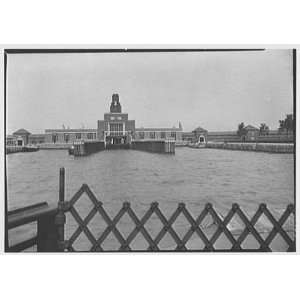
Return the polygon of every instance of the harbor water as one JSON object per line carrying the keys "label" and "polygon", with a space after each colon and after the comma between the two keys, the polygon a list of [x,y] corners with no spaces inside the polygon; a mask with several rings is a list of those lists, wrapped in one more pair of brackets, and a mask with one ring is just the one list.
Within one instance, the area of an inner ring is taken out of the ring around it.
{"label": "harbor water", "polygon": [[[30,153],[18,153],[7,156],[7,169],[8,205],[10,210],[45,201],[49,203],[58,203],[58,176],[60,167],[66,167],[66,200],[70,199],[84,182],[88,185],[112,218],[116,215],[123,203],[127,200],[140,218],[149,209],[150,203],[156,201],[166,216],[170,216],[175,210],[179,202],[184,202],[191,213],[196,218],[207,202],[211,202],[221,216],[225,214],[231,207],[233,203],[238,203],[249,216],[253,215],[260,203],[265,203],[275,215],[280,215],[285,207],[290,203],[294,203],[294,159],[293,154],[275,154],[241,151],[233,151],[214,149],[192,149],[183,147],[176,149],[176,155],[159,154],[130,150],[115,150],[99,152],[86,157],[76,158],[69,156],[67,150],[42,150]],[[87,197],[83,196],[78,202],[76,207],[83,218],[90,210],[92,205]],[[134,223],[125,215],[118,227],[125,237],[134,227]],[[155,235],[162,227],[161,222],[154,216],[147,229]],[[98,230],[102,221],[98,216],[89,227],[96,237],[102,233]],[[184,232],[183,226],[186,222],[184,218],[173,224]],[[76,228],[76,224],[70,220],[69,224],[70,228],[67,232],[69,236]],[[113,247],[113,235],[107,247]],[[268,227],[268,222],[261,222],[261,227]],[[166,241],[166,247],[171,246]],[[239,226],[238,222],[234,226]]]}

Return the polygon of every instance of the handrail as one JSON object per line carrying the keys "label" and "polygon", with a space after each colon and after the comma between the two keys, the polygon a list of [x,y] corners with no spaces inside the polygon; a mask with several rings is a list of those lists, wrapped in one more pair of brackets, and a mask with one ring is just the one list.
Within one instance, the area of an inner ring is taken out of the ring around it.
{"label": "handrail", "polygon": [[42,202],[40,203],[11,211],[8,212],[8,229],[10,229],[23,225],[36,221],[40,218],[46,215],[55,215],[57,211],[57,206],[51,206],[46,202]]}
{"label": "handrail", "polygon": [[32,205],[10,211],[7,214],[7,230],[8,230],[33,222],[37,222],[37,234],[33,237],[19,243],[12,245],[8,247],[8,252],[18,252],[29,248],[37,244],[38,251],[44,252],[44,251],[48,252],[57,251],[56,232],[55,217],[57,213],[57,206],[53,205],[50,205],[46,202],[42,202],[37,204]]}

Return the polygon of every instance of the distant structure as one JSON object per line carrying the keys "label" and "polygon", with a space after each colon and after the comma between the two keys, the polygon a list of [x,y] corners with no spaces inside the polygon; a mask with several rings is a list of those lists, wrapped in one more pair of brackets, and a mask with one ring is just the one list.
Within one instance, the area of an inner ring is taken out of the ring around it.
{"label": "distant structure", "polygon": [[174,127],[170,128],[135,128],[135,120],[128,120],[128,113],[122,113],[122,110],[118,94],[113,94],[110,106],[110,113],[104,113],[104,120],[98,120],[97,136],[99,140],[102,140],[109,144],[123,144],[130,143],[132,139],[137,140],[160,139],[166,140],[165,139],[181,140],[182,126],[179,122],[179,128]]}
{"label": "distant structure", "polygon": [[175,140],[178,145],[188,143],[225,142],[293,142],[293,135],[287,135],[283,134],[278,130],[270,130],[268,136],[259,136],[259,129],[251,125],[245,126],[246,133],[243,137],[238,136],[236,131],[225,131],[211,132],[199,126],[190,132],[184,132],[181,122],[178,123],[178,127],[153,128],[135,127],[135,120],[130,120],[127,113],[123,113],[119,95],[115,93],[111,97],[110,111],[104,114],[104,119],[97,121],[97,128],[84,129],[86,128],[71,129],[63,124],[62,129],[46,129],[44,134],[33,134],[22,128],[10,135],[6,135],[6,146],[24,146],[28,144],[49,144],[49,148],[67,148],[75,142],[86,141],[103,141],[107,144],[115,145],[122,144],[130,144],[132,140]]}
{"label": "distant structure", "polygon": [[135,133],[135,120],[128,120],[128,113],[122,113],[122,109],[119,100],[119,95],[113,93],[110,108],[110,112],[104,114],[104,120],[98,120],[97,133],[97,139],[103,141],[107,144],[111,144],[115,145],[122,144],[127,144],[131,143],[131,141]]}
{"label": "distant structure", "polygon": [[72,144],[76,141],[87,140],[96,140],[96,129],[82,129],[84,128],[76,129],[71,129],[67,128],[69,129],[46,129],[45,132],[45,143],[52,144]]}
{"label": "distant structure", "polygon": [[6,145],[9,146],[22,146],[22,147],[27,145],[30,144],[32,145],[41,144],[45,142],[45,135],[43,134],[32,134],[28,131],[22,128],[18,130],[11,135],[7,135],[6,138]]}
{"label": "distant structure", "polygon": [[248,125],[245,127],[246,133],[245,139],[248,141],[255,141],[259,135],[259,128],[256,127],[251,125]]}
{"label": "distant structure", "polygon": [[[194,143],[217,142],[240,142],[245,141],[243,142],[259,141],[259,129],[251,125],[246,125],[245,130],[246,134],[241,137],[237,135],[236,131],[208,131],[200,126],[196,128],[191,132],[183,132],[183,141]],[[277,130],[273,134],[278,135]]]}
{"label": "distant structure", "polygon": [[98,140],[106,142],[104,143],[114,145],[131,143],[132,140],[164,139],[172,139],[178,141],[182,141],[182,126],[180,122],[178,127],[160,128],[135,128],[135,120],[130,120],[127,113],[122,112],[122,108],[119,95],[114,93],[111,99],[110,108],[109,112],[104,114],[104,118],[97,121],[97,129],[72,129],[68,128],[58,129],[45,129],[44,141],[48,144],[65,145],[72,144],[77,141],[92,140]]}
{"label": "distant structure", "polygon": [[16,137],[18,147],[19,146],[23,146],[27,145],[29,141],[29,137],[31,134],[30,132],[22,128],[23,129],[20,129],[13,133],[13,136]]}
{"label": "distant structure", "polygon": [[6,138],[6,145],[11,146],[24,146],[28,144],[29,142],[29,137],[31,134],[30,132],[22,128],[18,130],[11,135],[7,135]]}
{"label": "distant structure", "polygon": [[119,101],[119,95],[117,94],[113,94],[112,97],[112,101],[110,107],[110,113],[121,113],[121,105]]}
{"label": "distant structure", "polygon": [[157,139],[168,140],[172,139],[177,141],[181,141],[182,139],[182,127],[178,126],[180,127],[162,128],[137,128],[136,131],[135,138],[136,140]]}

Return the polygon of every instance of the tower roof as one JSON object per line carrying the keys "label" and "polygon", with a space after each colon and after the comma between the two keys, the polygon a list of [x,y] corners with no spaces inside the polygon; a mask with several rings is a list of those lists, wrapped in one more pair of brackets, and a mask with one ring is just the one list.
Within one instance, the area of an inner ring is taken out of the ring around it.
{"label": "tower roof", "polygon": [[121,113],[121,105],[119,101],[119,95],[117,94],[113,94],[112,97],[112,99],[110,107],[110,112],[113,113]]}

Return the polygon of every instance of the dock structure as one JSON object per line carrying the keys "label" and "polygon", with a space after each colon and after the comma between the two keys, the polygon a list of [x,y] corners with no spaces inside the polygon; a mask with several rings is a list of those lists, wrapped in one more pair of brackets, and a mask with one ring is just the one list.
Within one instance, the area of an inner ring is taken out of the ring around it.
{"label": "dock structure", "polygon": [[131,144],[131,149],[157,153],[174,154],[175,154],[175,141],[173,140],[141,140],[139,141],[133,141]]}
{"label": "dock structure", "polygon": [[234,143],[214,142],[209,142],[206,144],[206,148],[221,149],[233,150],[250,151],[262,152],[277,153],[294,153],[295,149],[295,147],[294,143],[252,143],[248,142],[240,143]]}
{"label": "dock structure", "polygon": [[75,156],[84,156],[104,150],[105,148],[104,142],[100,141],[90,141],[88,142],[84,141],[80,141],[78,142],[74,142],[73,146],[69,150],[69,154],[71,154]]}
{"label": "dock structure", "polygon": [[6,146],[6,154],[16,153],[21,152],[35,152],[39,150],[39,148],[34,146]]}
{"label": "dock structure", "polygon": [[83,141],[75,142],[69,150],[69,154],[76,156],[85,156],[101,151],[105,150],[120,149],[131,149],[136,150],[156,153],[175,154],[175,140],[144,140],[142,141],[133,141],[129,144],[122,144],[118,145],[110,144],[106,144],[102,141]]}

